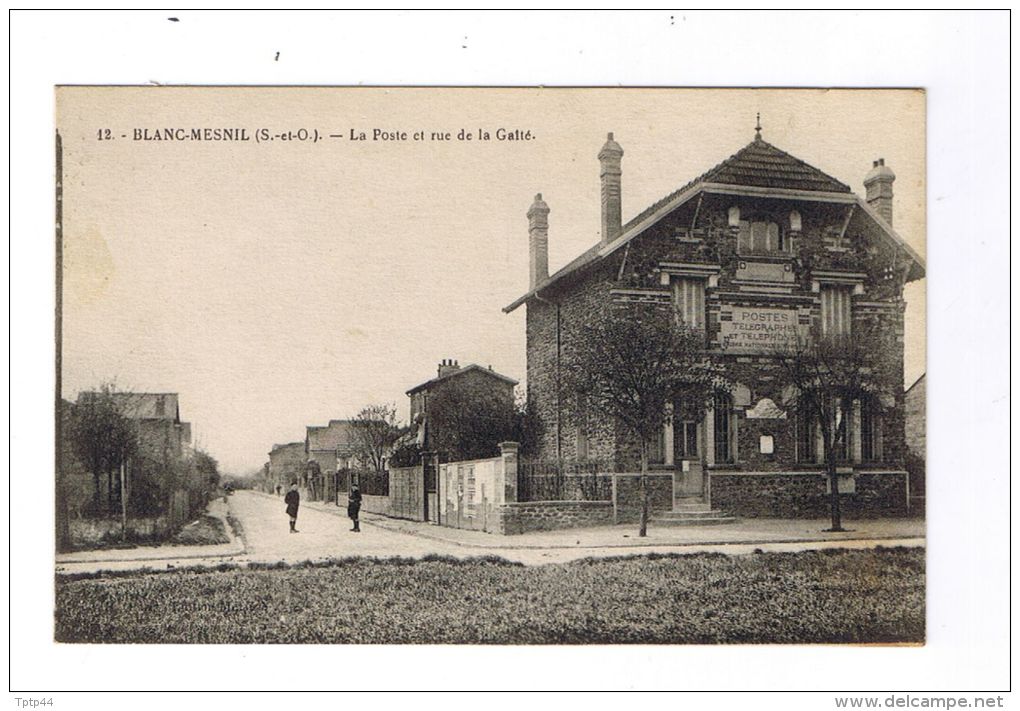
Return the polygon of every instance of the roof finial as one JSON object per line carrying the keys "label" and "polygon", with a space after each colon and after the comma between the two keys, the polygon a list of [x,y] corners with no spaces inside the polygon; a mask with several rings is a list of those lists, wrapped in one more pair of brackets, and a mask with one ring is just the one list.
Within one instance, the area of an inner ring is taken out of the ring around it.
{"label": "roof finial", "polygon": [[756,134],[755,135],[755,140],[761,141],[761,133],[762,127],[760,121],[760,112],[758,112],[756,117],[757,119],[755,130]]}

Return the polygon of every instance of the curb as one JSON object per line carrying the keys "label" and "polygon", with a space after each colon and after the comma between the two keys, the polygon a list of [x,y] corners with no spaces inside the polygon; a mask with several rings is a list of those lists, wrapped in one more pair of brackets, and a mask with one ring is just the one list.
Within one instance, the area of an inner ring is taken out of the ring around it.
{"label": "curb", "polygon": [[[106,563],[142,563],[151,562],[156,563],[168,560],[220,559],[244,555],[247,551],[247,546],[242,535],[238,537],[225,516],[222,520],[226,533],[230,539],[229,543],[217,545],[232,547],[226,550],[215,552],[200,552],[188,554],[172,554],[172,548],[167,548],[167,555],[156,557],[128,558],[95,558],[68,560],[60,560],[59,557],[55,558],[55,567],[71,565]],[[182,546],[182,548],[197,548],[194,546]],[[156,546],[157,550],[162,547]],[[229,512],[229,501],[227,505]]]}
{"label": "curb", "polygon": [[[496,544],[464,542],[423,531],[402,528],[398,525],[389,525],[383,520],[362,519],[362,522],[393,532],[406,534],[468,548],[476,548],[486,550],[584,550],[626,548],[675,548],[710,546],[737,546],[810,543],[845,543],[890,540],[908,541],[917,542],[916,545],[925,545],[926,538],[922,536],[906,536],[889,534],[844,538],[825,538],[817,537],[774,540],[748,539],[721,541],[714,540],[683,542],[670,541],[597,544],[571,545],[542,545],[514,544],[504,545]],[[372,516],[382,516],[377,513]]]}

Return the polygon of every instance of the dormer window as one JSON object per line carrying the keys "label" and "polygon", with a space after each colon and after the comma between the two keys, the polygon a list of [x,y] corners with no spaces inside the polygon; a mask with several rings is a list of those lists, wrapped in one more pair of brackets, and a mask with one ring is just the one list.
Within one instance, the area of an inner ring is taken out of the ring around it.
{"label": "dormer window", "polygon": [[788,252],[788,242],[784,231],[776,221],[763,220],[741,220],[738,235],[738,253],[742,255],[760,255],[783,254]]}

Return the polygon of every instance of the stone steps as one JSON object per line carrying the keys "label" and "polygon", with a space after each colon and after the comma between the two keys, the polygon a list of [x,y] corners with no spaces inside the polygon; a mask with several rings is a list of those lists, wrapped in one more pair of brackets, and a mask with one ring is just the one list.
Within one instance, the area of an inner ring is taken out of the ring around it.
{"label": "stone steps", "polygon": [[701,502],[694,502],[688,503],[674,502],[673,511],[680,512],[680,511],[689,512],[701,512],[710,511],[711,507],[709,504]]}
{"label": "stone steps", "polygon": [[716,509],[712,509],[709,505],[702,502],[675,503],[673,511],[658,513],[649,520],[652,525],[663,526],[692,526],[719,525],[739,522],[738,518],[726,512]]}

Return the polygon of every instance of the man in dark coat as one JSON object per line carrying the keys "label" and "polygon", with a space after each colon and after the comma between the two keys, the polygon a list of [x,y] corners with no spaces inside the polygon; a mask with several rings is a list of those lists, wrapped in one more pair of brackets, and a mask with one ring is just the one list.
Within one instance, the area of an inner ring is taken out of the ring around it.
{"label": "man in dark coat", "polygon": [[290,533],[297,533],[296,523],[300,499],[296,482],[293,482],[285,497],[286,508],[286,512],[290,518]]}
{"label": "man in dark coat", "polygon": [[357,484],[353,484],[349,495],[348,512],[348,516],[353,520],[353,525],[352,532],[360,532],[359,517],[362,496]]}

